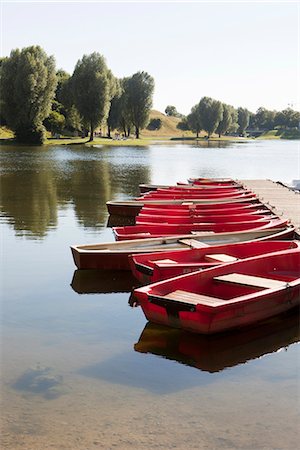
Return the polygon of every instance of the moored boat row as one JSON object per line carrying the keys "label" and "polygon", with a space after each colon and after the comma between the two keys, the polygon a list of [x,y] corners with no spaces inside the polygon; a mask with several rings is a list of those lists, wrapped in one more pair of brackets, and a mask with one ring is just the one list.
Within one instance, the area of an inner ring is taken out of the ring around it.
{"label": "moored boat row", "polygon": [[210,334],[251,324],[287,310],[299,303],[300,263],[300,244],[294,238],[294,227],[278,217],[250,191],[246,191],[241,183],[228,179],[192,179],[189,184],[172,186],[140,186],[144,195],[132,201],[120,202],[107,202],[108,211],[113,214],[136,216],[136,226],[113,227],[117,242],[71,246],[75,264],[80,269],[97,269],[130,270],[141,283],[155,283],[135,290],[134,293],[148,320],[156,323],[177,327],[198,333]]}

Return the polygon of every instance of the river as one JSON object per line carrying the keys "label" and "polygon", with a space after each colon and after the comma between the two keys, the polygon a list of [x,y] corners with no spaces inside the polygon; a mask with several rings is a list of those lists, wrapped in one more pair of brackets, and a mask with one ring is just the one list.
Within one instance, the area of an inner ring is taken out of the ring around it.
{"label": "river", "polygon": [[147,324],[140,308],[131,308],[128,303],[134,280],[125,273],[76,272],[69,247],[74,244],[113,240],[111,229],[107,227],[106,200],[131,198],[139,194],[138,183],[171,184],[192,177],[230,177],[240,179],[267,178],[289,183],[294,179],[300,179],[300,141],[246,141],[241,143],[161,144],[144,147],[73,146],[19,147],[2,145],[0,149],[1,177],[1,206],[0,219],[2,250],[1,255],[1,408],[2,448],[15,450],[76,449],[202,449],[296,449],[300,442],[299,425],[300,380],[299,375],[299,319],[296,313],[273,319],[267,323],[248,332],[230,333],[221,339],[199,337]]}

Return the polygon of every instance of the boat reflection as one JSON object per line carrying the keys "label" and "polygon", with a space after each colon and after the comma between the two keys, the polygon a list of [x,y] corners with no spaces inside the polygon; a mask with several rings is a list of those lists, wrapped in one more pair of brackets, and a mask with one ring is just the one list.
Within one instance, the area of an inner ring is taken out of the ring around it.
{"label": "boat reflection", "polygon": [[135,225],[135,217],[115,215],[111,214],[113,215],[109,215],[107,223],[107,227],[111,228],[116,226],[120,226]]}
{"label": "boat reflection", "polygon": [[300,340],[299,315],[299,309],[297,308],[283,315],[272,318],[253,327],[234,332],[208,336],[194,334],[178,329],[163,326],[148,322],[145,327],[138,341],[134,346],[134,350],[141,353],[149,353],[209,372],[219,372],[226,368],[235,366],[270,353],[276,352]]}
{"label": "boat reflection", "polygon": [[91,269],[89,270],[75,270],[71,284],[72,289],[79,294],[108,293],[119,293],[124,292],[128,293],[137,287],[138,283],[137,281],[129,271],[120,271]]}

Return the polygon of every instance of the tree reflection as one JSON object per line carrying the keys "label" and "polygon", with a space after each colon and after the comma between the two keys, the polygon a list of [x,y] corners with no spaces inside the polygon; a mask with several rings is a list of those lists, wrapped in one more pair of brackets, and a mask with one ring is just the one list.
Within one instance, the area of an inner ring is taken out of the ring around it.
{"label": "tree reflection", "polygon": [[138,183],[149,182],[149,171],[147,167],[133,164],[115,165],[112,158],[107,157],[103,158],[101,153],[90,150],[73,152],[68,149],[51,150],[14,147],[10,147],[1,152],[2,167],[1,188],[1,212],[6,222],[12,226],[18,235],[36,238],[44,238],[50,230],[57,227],[59,209],[73,207],[80,227],[97,229],[106,226],[107,216],[106,201],[120,197],[130,197],[138,194]]}

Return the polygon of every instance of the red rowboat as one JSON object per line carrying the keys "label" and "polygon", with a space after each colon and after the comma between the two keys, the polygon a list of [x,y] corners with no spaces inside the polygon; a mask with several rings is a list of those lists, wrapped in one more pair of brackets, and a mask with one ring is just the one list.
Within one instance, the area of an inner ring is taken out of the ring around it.
{"label": "red rowboat", "polygon": [[283,227],[287,225],[287,220],[279,219],[269,220],[254,222],[220,223],[216,223],[178,224],[173,224],[139,225],[119,227],[112,227],[116,240],[127,240],[143,238],[150,238],[179,235],[180,234],[189,234],[187,233],[195,234],[198,232],[209,232],[216,233],[227,232],[250,231],[255,229],[260,230],[271,228],[272,229]]}
{"label": "red rowboat", "polygon": [[136,216],[144,205],[155,206],[161,205],[163,207],[167,205],[171,207],[182,205],[189,208],[193,205],[201,206],[201,208],[215,209],[219,207],[226,208],[236,204],[237,205],[253,203],[259,203],[257,197],[240,197],[236,198],[221,198],[212,200],[202,199],[194,199],[160,200],[143,200],[135,201],[137,200],[121,201],[110,201],[106,202],[107,207],[109,214],[113,215],[132,216]]}
{"label": "red rowboat", "polygon": [[239,189],[244,188],[242,184],[237,183],[230,185],[218,185],[208,184],[194,185],[190,183],[179,183],[176,185],[166,185],[144,184],[140,184],[139,187],[141,193],[145,193],[151,191],[155,191],[159,189],[194,189],[192,188],[198,189],[200,188],[204,190],[221,189],[219,190],[226,189],[233,189],[231,188]]}
{"label": "red rowboat", "polygon": [[183,249],[205,247],[209,245],[215,245],[253,240],[273,240],[294,239],[295,228],[290,226],[279,229],[270,229],[225,233],[213,234],[215,233],[200,233],[194,236],[186,235],[166,238],[142,239],[118,242],[114,242],[79,245],[75,245],[71,247],[72,253],[76,266],[80,269],[97,269],[130,270],[130,268],[128,256],[132,254],[160,252],[175,250],[181,251]]}
{"label": "red rowboat", "polygon": [[219,187],[213,188],[209,187],[205,188],[201,187],[189,187],[181,188],[183,187],[165,188],[158,188],[157,190],[145,192],[144,195],[145,197],[152,196],[171,194],[186,195],[187,193],[191,194],[214,195],[222,195],[234,193],[239,193],[248,192],[250,191],[243,188],[232,187],[228,186]]}
{"label": "red rowboat", "polygon": [[217,223],[254,221],[261,220],[268,220],[278,218],[277,216],[264,214],[266,210],[259,210],[254,213],[235,214],[229,215],[210,215],[177,216],[147,215],[141,214],[136,217],[135,223],[136,225],[151,224],[158,224],[156,223],[165,224],[184,224],[211,223]]}
{"label": "red rowboat", "polygon": [[264,255],[198,272],[174,278],[140,288],[134,291],[135,296],[140,304],[147,319],[152,322],[176,327],[197,333],[210,334],[241,327],[252,324],[288,310],[300,304],[300,251],[296,249],[268,255]]}
{"label": "red rowboat", "polygon": [[170,200],[183,199],[199,199],[210,200],[228,198],[254,198],[257,196],[253,192],[241,190],[237,190],[237,191],[217,193],[195,192],[159,192],[157,191],[152,193],[152,192],[136,198],[137,201],[141,201],[145,200],[150,201],[151,199],[156,200],[165,200],[172,199]]}
{"label": "red rowboat", "polygon": [[240,184],[234,180],[230,178],[189,178],[188,181],[188,183],[190,183],[194,185],[203,185],[201,184],[210,185],[215,185],[213,186],[220,185],[224,185],[223,186],[227,185],[232,186],[230,185]]}
{"label": "red rowboat", "polygon": [[239,214],[243,213],[254,214],[260,213],[261,210],[263,210],[265,214],[270,214],[273,212],[267,208],[264,204],[260,203],[254,203],[236,204],[234,203],[229,206],[223,207],[218,206],[214,209],[210,208],[205,208],[200,205],[169,205],[143,206],[137,216],[138,217],[145,215],[158,216],[168,216],[166,215],[175,216],[193,216],[218,215]]}
{"label": "red rowboat", "polygon": [[226,244],[195,249],[189,249],[185,250],[164,252],[164,254],[152,253],[132,255],[129,257],[131,269],[134,276],[142,283],[152,283],[170,278],[223,264],[227,264],[239,260],[270,253],[296,248],[300,248],[300,241],[251,241],[242,243]]}

